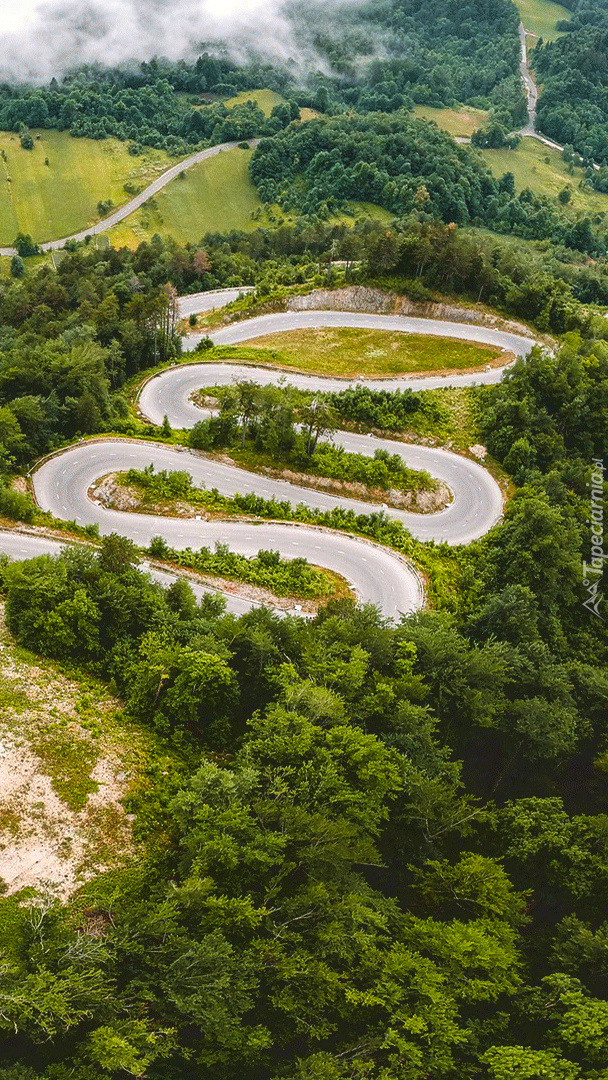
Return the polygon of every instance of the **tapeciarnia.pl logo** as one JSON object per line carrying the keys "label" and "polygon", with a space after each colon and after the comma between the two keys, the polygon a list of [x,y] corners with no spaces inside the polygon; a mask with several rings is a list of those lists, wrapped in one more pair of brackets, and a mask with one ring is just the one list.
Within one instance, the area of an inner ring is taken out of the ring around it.
{"label": "tapeciarnia.pl logo", "polygon": [[600,606],[603,600],[602,581],[607,556],[604,550],[604,477],[605,467],[603,461],[595,458],[592,462],[593,468],[590,485],[590,516],[588,520],[591,531],[591,538],[590,561],[583,561],[583,584],[587,592],[587,598],[583,601],[583,606],[598,617],[603,618],[600,610]]}

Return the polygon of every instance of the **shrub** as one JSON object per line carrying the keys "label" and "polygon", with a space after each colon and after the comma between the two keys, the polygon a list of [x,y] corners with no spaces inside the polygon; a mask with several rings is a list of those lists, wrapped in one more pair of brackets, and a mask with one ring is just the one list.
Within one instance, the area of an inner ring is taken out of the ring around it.
{"label": "shrub", "polygon": [[26,494],[4,486],[0,486],[0,513],[15,520],[31,523],[35,519],[36,513],[36,507],[30,496]]}

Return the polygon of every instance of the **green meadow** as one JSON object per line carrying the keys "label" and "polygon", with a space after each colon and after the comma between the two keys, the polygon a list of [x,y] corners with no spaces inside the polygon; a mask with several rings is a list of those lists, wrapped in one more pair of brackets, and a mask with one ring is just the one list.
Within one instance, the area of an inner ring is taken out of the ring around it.
{"label": "green meadow", "polygon": [[18,232],[30,233],[37,243],[69,235],[99,221],[98,202],[110,200],[114,206],[122,205],[171,165],[172,161],[164,151],[148,149],[138,157],[130,155],[126,144],[114,139],[101,140],[73,139],[68,132],[49,131],[33,132],[35,149],[28,151],[21,147],[18,135],[11,133],[0,133],[0,245],[9,246]]}
{"label": "green meadow", "polygon": [[548,0],[515,0],[524,27],[530,35],[537,38],[541,37],[546,41],[553,40],[561,34],[556,27],[558,21],[570,18],[571,12],[561,5]]}

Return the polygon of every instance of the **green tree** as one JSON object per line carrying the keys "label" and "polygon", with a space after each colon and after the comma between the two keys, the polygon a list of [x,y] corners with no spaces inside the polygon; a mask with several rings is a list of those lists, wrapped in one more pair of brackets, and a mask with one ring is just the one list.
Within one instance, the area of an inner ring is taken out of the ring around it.
{"label": "green tree", "polygon": [[536,1050],[522,1046],[492,1046],[481,1058],[482,1063],[487,1064],[490,1080],[578,1080],[581,1072],[574,1063],[566,1061],[559,1055],[550,1050]]}
{"label": "green tree", "polygon": [[225,659],[219,655],[187,646],[169,645],[157,634],[150,633],[145,635],[140,647],[138,660],[131,675],[128,708],[137,719],[154,724],[159,730],[169,732],[179,730],[220,744],[229,737],[229,718],[237,698],[237,683]]}
{"label": "green tree", "polygon": [[17,278],[23,278],[25,271],[25,264],[23,258],[17,254],[12,256],[10,264],[10,272],[12,277]]}

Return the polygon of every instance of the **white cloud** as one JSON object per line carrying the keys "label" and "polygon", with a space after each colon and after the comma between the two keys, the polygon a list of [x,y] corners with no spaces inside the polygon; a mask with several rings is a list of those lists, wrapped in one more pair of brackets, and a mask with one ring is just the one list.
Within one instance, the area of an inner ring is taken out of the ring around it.
{"label": "white cloud", "polygon": [[[298,52],[286,11],[288,0],[17,0],[9,6],[9,0],[0,0],[0,77],[44,82],[69,67],[88,62],[112,64],[148,59],[155,54],[175,59],[195,54],[199,42],[224,40],[237,52],[244,48],[254,48],[269,57],[285,60]],[[312,0],[322,8],[328,6],[320,0]]]}

